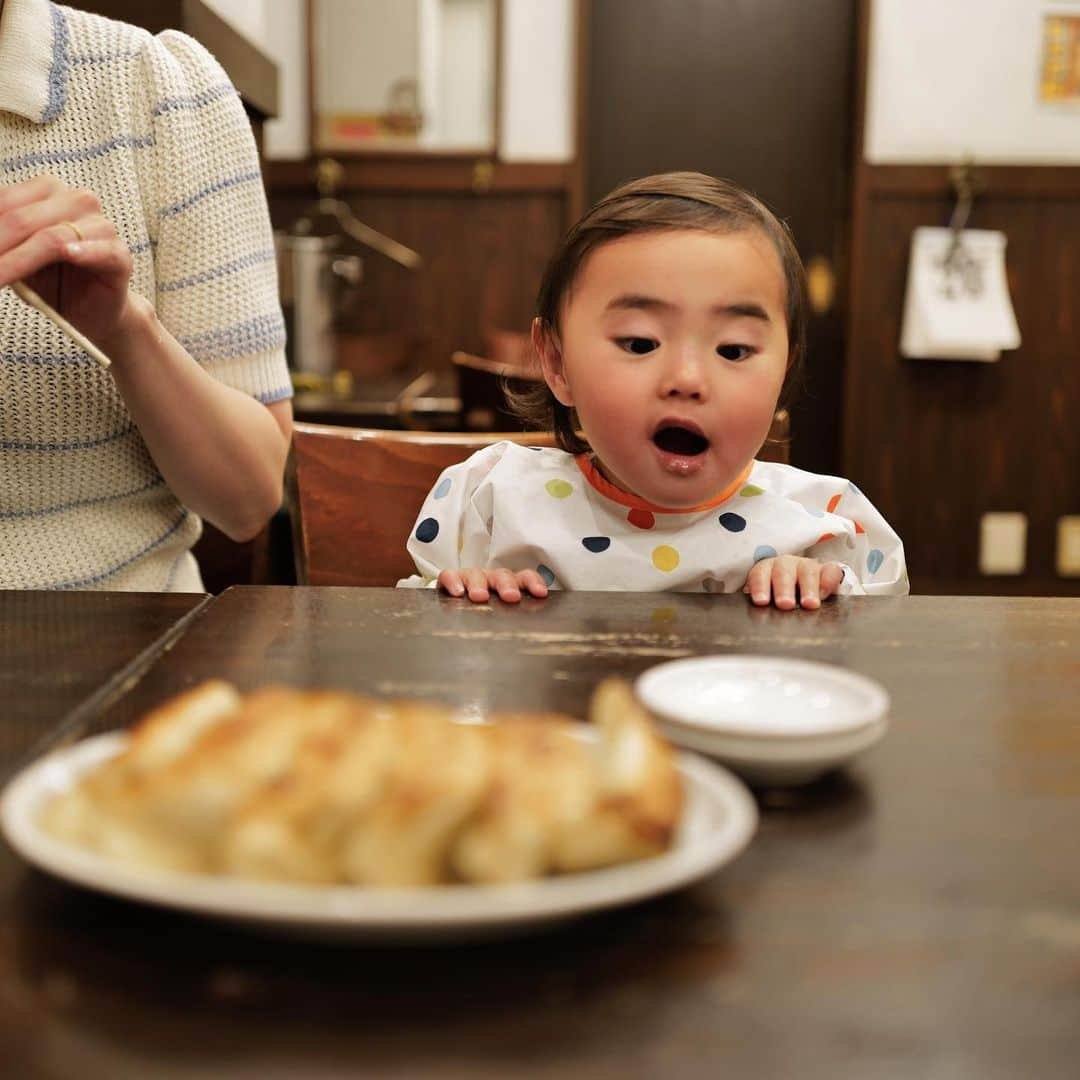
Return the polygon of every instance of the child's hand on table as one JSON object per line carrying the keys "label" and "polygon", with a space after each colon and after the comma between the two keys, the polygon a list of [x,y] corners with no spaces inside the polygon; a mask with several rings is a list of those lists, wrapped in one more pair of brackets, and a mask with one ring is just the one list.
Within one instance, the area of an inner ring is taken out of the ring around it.
{"label": "child's hand on table", "polygon": [[466,596],[470,600],[477,603],[487,603],[493,590],[503,602],[515,603],[520,601],[524,591],[536,598],[547,597],[548,587],[535,569],[516,572],[506,569],[488,569],[464,568],[457,570],[442,570],[437,580],[438,586],[454,597]]}
{"label": "child's hand on table", "polygon": [[[818,609],[822,601],[836,593],[843,578],[843,568],[837,563],[823,563],[811,558],[788,556],[780,556],[761,560],[752,567],[743,590],[755,605],[767,606],[771,599],[779,610],[791,610],[799,606],[806,609]],[[799,592],[799,602],[796,601],[796,584]]]}

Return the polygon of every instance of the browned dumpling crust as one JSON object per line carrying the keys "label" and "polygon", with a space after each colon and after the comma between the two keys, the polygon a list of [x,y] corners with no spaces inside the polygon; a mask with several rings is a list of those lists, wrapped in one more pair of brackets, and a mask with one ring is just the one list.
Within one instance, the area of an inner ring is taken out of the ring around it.
{"label": "browned dumpling crust", "polygon": [[368,698],[339,691],[308,691],[272,686],[243,695],[225,681],[208,681],[155,709],[134,728],[127,748],[44,808],[43,825],[58,837],[125,863],[158,869],[301,883],[394,886],[507,882],[597,868],[655,855],[670,847],[678,825],[683,795],[674,757],[624,682],[609,679],[596,689],[589,710],[599,738],[582,739],[580,723],[559,714],[493,715],[489,724],[465,723],[452,709],[432,703]]}

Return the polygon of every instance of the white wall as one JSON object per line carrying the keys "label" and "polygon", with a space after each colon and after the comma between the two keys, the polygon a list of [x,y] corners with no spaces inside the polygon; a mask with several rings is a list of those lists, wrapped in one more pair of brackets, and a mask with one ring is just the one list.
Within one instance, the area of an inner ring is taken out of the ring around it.
{"label": "white wall", "polygon": [[[576,0],[503,0],[502,138],[499,150],[502,160],[564,162],[572,159],[574,150],[574,67],[573,62]],[[266,125],[266,151],[269,158],[301,158],[308,154],[307,47],[303,0],[209,0],[223,16],[235,22],[242,10],[253,27],[260,26],[257,39],[278,62],[280,75],[279,118]]]}
{"label": "white wall", "polygon": [[501,90],[502,119],[501,124],[500,157],[505,161],[568,162],[574,156],[574,85],[575,0],[504,0],[503,63]]}
{"label": "white wall", "polygon": [[1045,0],[872,0],[864,157],[870,162],[884,164],[953,162],[969,155],[986,164],[1080,164],[1080,108],[1041,104],[1038,97],[1044,14],[1064,10],[1080,14],[1080,3],[1057,3]]}
{"label": "white wall", "polygon": [[309,150],[308,65],[307,24],[304,0],[274,0],[268,7],[266,22],[266,50],[278,64],[279,85],[278,116],[264,126],[265,155],[271,159],[296,159],[306,157]]}
{"label": "white wall", "polygon": [[206,4],[232,25],[260,47],[265,49],[269,9],[280,1],[278,0],[226,0],[205,0]]}
{"label": "white wall", "polygon": [[265,153],[268,158],[301,158],[307,156],[309,144],[308,130],[306,13],[304,0],[205,0],[219,15],[250,39],[278,64],[279,116],[267,122],[264,129]]}

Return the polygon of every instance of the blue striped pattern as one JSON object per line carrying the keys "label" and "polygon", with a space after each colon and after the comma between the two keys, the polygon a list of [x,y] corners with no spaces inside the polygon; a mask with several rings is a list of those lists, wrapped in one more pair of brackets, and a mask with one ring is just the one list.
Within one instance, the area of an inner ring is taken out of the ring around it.
{"label": "blue striped pattern", "polygon": [[157,246],[157,241],[150,239],[128,246],[130,253],[134,255],[140,254]]}
{"label": "blue striped pattern", "polygon": [[40,518],[67,511],[92,506],[101,505],[134,497],[158,487],[164,487],[164,480],[160,477],[132,490],[110,495],[84,499],[44,508],[20,511],[6,511],[0,512],[0,519],[25,519]]}
{"label": "blue striped pattern", "polygon": [[85,353],[65,354],[28,354],[0,353],[0,362],[27,365],[54,366],[93,366],[97,363]]}
{"label": "blue striped pattern", "polygon": [[285,332],[284,321],[279,311],[252,319],[236,325],[181,338],[180,343],[198,361],[219,361],[238,356],[244,356],[271,351],[285,345]]}
{"label": "blue striped pattern", "polygon": [[189,209],[204,198],[221,191],[240,185],[255,182],[261,182],[261,173],[257,170],[251,170],[220,179],[194,192],[175,204],[165,207],[159,211],[160,218],[165,218],[177,215]]}
{"label": "blue striped pattern", "polygon": [[123,561],[94,576],[54,584],[47,587],[56,590],[66,590],[84,588],[96,585],[119,572],[146,555],[161,545],[181,527],[190,513],[186,509],[181,511],[179,516],[166,532],[136,553]]}
{"label": "blue striped pattern", "polygon": [[70,64],[74,66],[90,65],[94,66],[107,64],[112,62],[133,59],[139,57],[144,50],[140,47],[112,53],[90,54],[75,55],[70,57]]}
{"label": "blue striped pattern", "polygon": [[158,292],[171,292],[199,285],[223,276],[256,266],[260,263],[275,260],[277,255],[274,250],[269,249],[252,253],[233,261],[185,278],[158,284]]}
{"label": "blue striped pattern", "polygon": [[129,423],[123,428],[116,432],[98,439],[69,442],[65,443],[41,442],[20,442],[12,440],[0,440],[0,448],[7,450],[49,451],[62,451],[88,449],[119,440],[135,430],[135,423]]}
{"label": "blue striped pattern", "polygon": [[66,99],[68,76],[69,35],[66,18],[60,8],[55,4],[50,5],[53,33],[53,61],[49,76],[49,93],[46,107],[42,115],[42,123],[48,123],[57,118],[63,109]]}
{"label": "blue striped pattern", "polygon": [[168,592],[172,591],[172,586],[176,576],[177,571],[182,561],[188,553],[187,551],[182,551],[173,562],[168,574],[162,592]]}
{"label": "blue striped pattern", "polygon": [[292,398],[295,395],[291,384],[272,391],[262,393],[255,396],[255,400],[265,405],[271,404],[281,400]]}
{"label": "blue striped pattern", "polygon": [[211,87],[197,94],[186,97],[181,97],[162,100],[151,112],[154,117],[173,111],[198,108],[227,96],[239,94],[231,83],[222,83]]}
{"label": "blue striped pattern", "polygon": [[141,136],[130,134],[117,136],[105,142],[78,150],[58,150],[32,153],[16,158],[0,160],[0,172],[14,172],[29,167],[95,159],[120,148],[129,148],[140,149],[154,146],[154,135]]}

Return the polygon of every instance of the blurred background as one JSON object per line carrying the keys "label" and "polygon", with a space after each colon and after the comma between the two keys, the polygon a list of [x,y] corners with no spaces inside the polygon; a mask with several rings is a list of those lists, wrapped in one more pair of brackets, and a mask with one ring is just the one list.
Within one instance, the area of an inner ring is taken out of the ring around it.
{"label": "blurred background", "polygon": [[[1080,5],[1042,0],[669,0],[157,0],[88,0],[76,5],[158,30],[175,25],[203,41],[225,66],[245,101],[258,138],[275,229],[299,418],[339,424],[498,431],[514,424],[503,408],[499,378],[534,378],[526,340],[539,276],[559,237],[587,205],[625,179],[662,170],[694,169],[732,178],[758,194],[791,226],[809,274],[812,314],[806,385],[790,416],[790,463],[849,477],[867,493],[906,541],[913,592],[1080,595]],[[238,550],[209,535],[199,553],[209,584],[288,579],[281,522],[254,545]],[[923,267],[929,275],[966,267],[968,292],[951,306],[917,288],[915,229],[942,229],[949,257]],[[983,257],[976,241],[987,230],[1001,250]]]}

